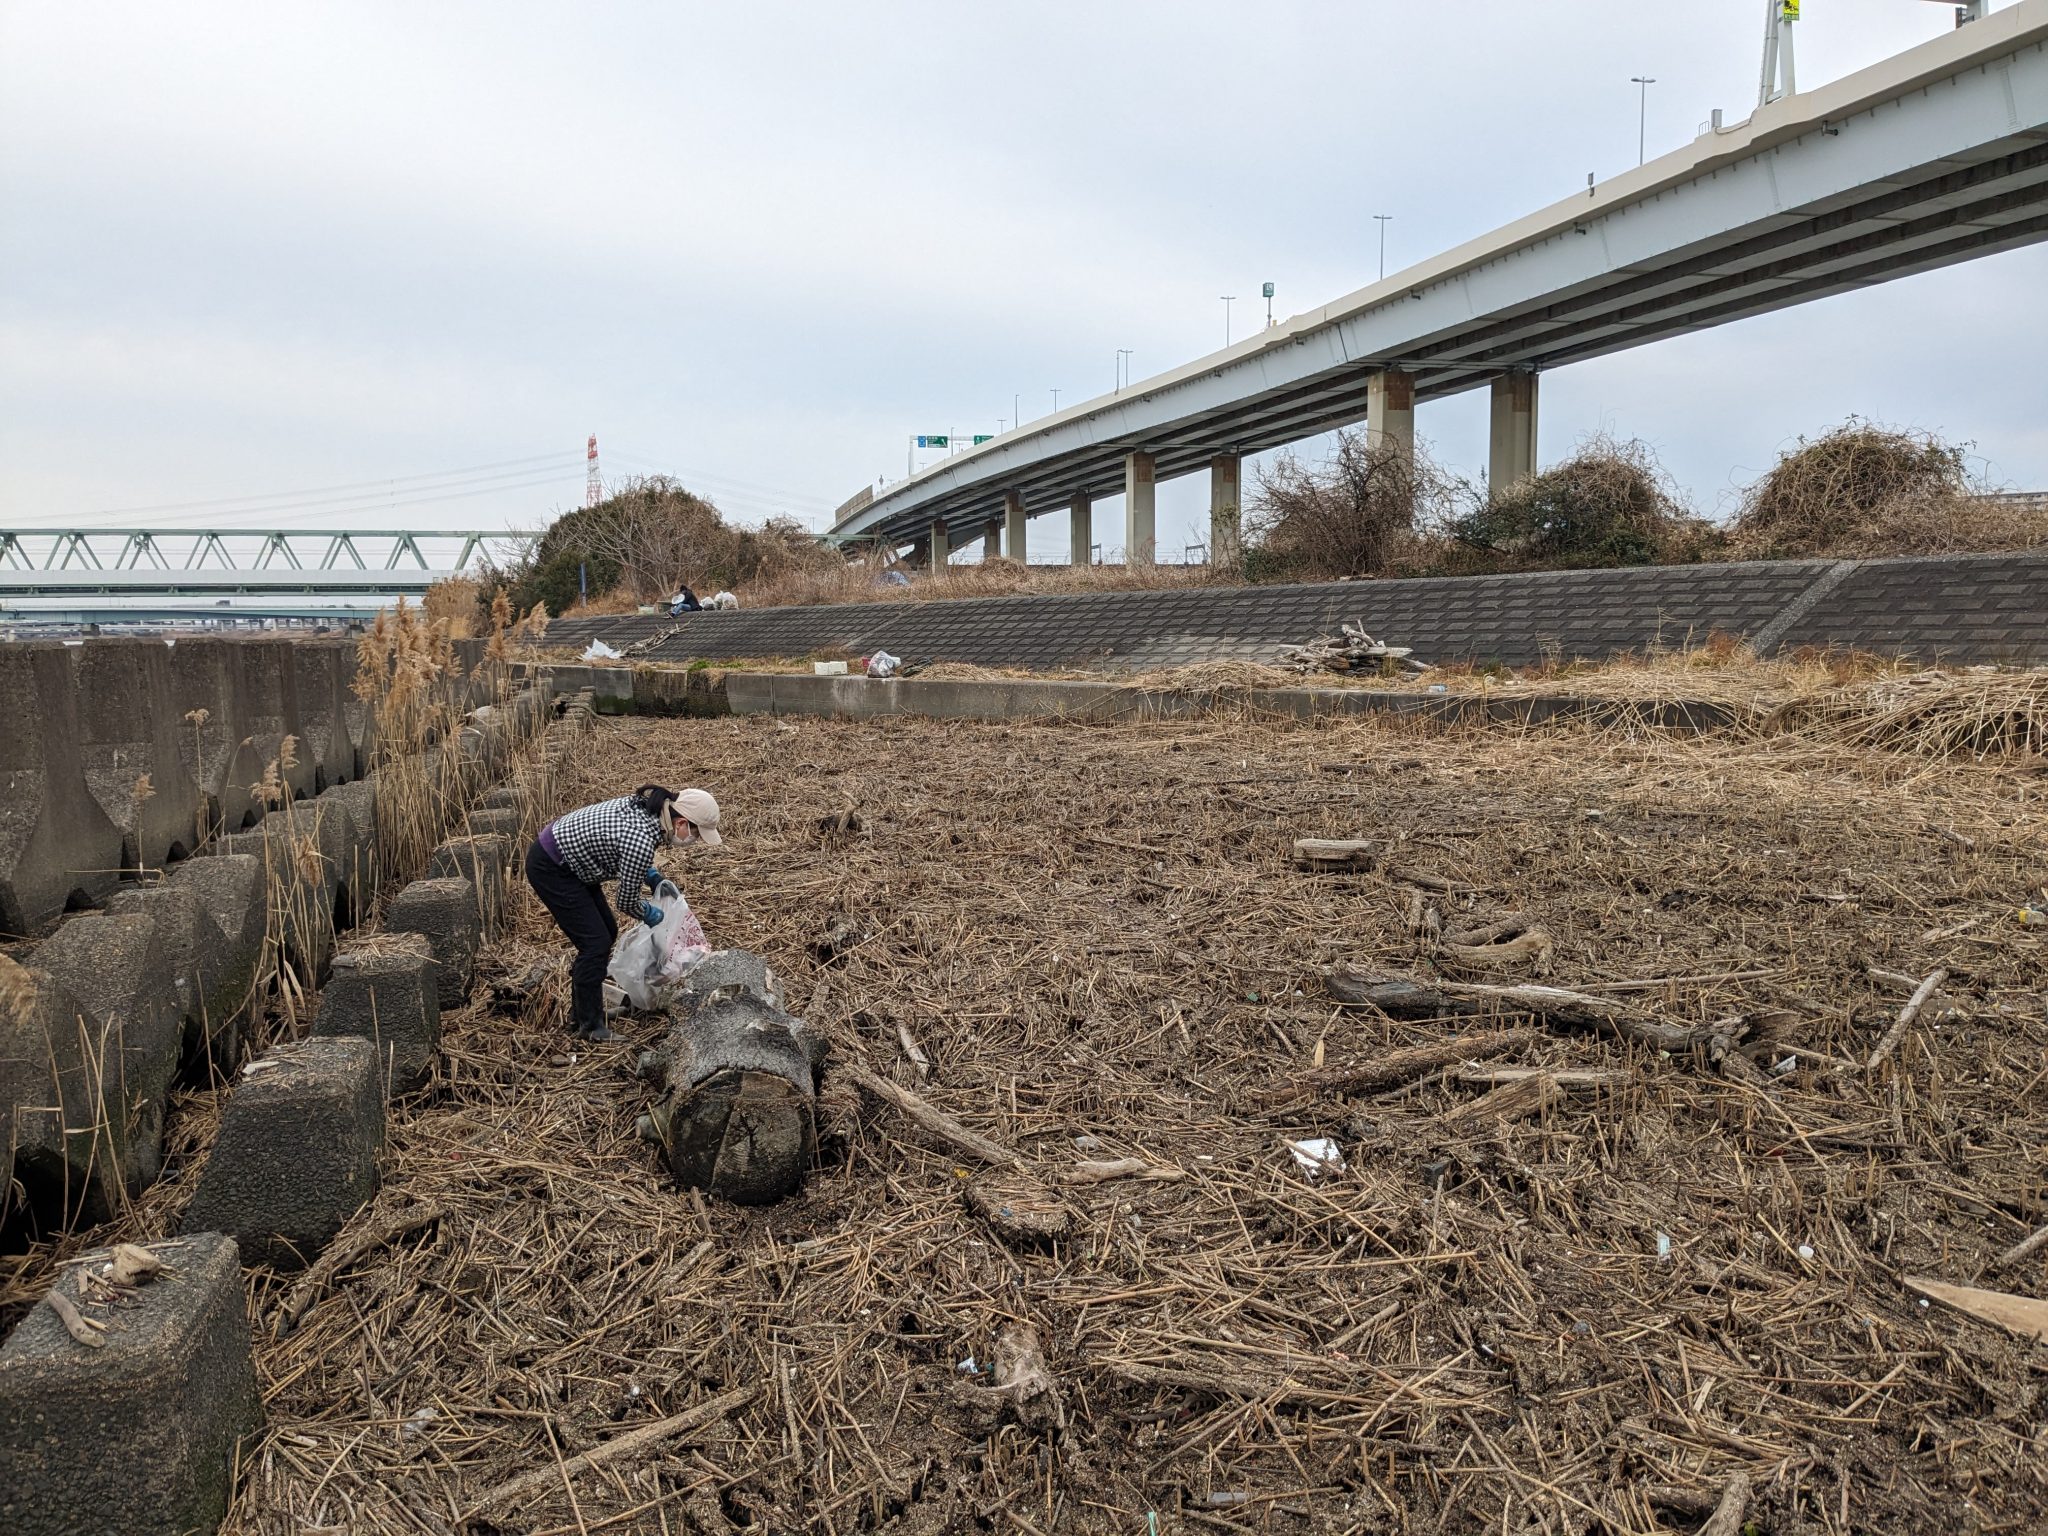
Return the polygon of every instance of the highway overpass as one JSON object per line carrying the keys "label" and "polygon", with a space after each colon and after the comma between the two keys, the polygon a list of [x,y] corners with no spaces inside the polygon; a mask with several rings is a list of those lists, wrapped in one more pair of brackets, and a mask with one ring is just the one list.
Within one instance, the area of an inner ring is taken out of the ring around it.
{"label": "highway overpass", "polygon": [[915,546],[937,561],[971,537],[1024,559],[1029,518],[1066,509],[1078,560],[1096,543],[1092,501],[1121,493],[1126,504],[1122,537],[1099,540],[1139,559],[1153,558],[1156,480],[1209,470],[1214,548],[1237,542],[1242,456],[1363,420],[1377,440],[1412,447],[1416,403],[1483,387],[1492,393],[1489,483],[1501,487],[1534,470],[1541,371],[2048,239],[2048,0],[2020,0],[1953,32],[1816,90],[1779,97],[1740,123],[1716,122],[1691,145],[1188,365],[1015,429],[842,508],[828,537]]}

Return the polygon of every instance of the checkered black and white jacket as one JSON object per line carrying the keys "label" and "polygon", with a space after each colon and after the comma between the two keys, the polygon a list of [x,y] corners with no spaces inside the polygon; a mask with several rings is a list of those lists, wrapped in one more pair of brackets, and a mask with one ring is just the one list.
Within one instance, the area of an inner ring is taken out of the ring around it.
{"label": "checkered black and white jacket", "polygon": [[552,825],[554,841],[567,868],[588,885],[616,879],[618,883],[615,905],[620,912],[638,918],[644,901],[644,875],[652,865],[661,837],[660,822],[630,796],[584,806],[559,817]]}

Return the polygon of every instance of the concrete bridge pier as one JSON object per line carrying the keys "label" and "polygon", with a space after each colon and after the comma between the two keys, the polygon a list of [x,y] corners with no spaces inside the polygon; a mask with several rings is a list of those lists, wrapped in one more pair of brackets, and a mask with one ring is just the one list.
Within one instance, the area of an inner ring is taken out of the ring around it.
{"label": "concrete bridge pier", "polygon": [[931,522],[929,536],[929,554],[930,568],[933,573],[942,573],[950,562],[951,549],[947,526],[943,518]]}
{"label": "concrete bridge pier", "polygon": [[1415,390],[1413,376],[1405,371],[1389,368],[1370,375],[1367,387],[1367,432],[1369,445],[1375,448],[1393,447],[1412,460],[1415,440]]}
{"label": "concrete bridge pier", "polygon": [[999,515],[990,518],[985,524],[983,530],[983,560],[989,560],[1000,558],[1002,554],[1002,538],[1004,527],[1004,519]]}
{"label": "concrete bridge pier", "polygon": [[1125,517],[1124,562],[1127,566],[1156,563],[1156,471],[1154,455],[1143,451],[1133,451],[1125,455]]}
{"label": "concrete bridge pier", "polygon": [[1498,495],[1512,488],[1517,482],[1535,474],[1537,466],[1538,377],[1533,370],[1516,369],[1492,379],[1488,482],[1490,495]]}
{"label": "concrete bridge pier", "polygon": [[1011,560],[1021,564],[1027,563],[1027,514],[1021,492],[1011,490],[1004,494],[1004,513],[1006,525],[1006,553]]}
{"label": "concrete bridge pier", "polygon": [[1093,563],[1092,502],[1090,496],[1084,491],[1073,494],[1070,504],[1070,565],[1087,566]]}
{"label": "concrete bridge pier", "polygon": [[1217,455],[1211,460],[1210,561],[1212,567],[1235,566],[1241,557],[1242,545],[1241,500],[1241,458],[1237,453]]}

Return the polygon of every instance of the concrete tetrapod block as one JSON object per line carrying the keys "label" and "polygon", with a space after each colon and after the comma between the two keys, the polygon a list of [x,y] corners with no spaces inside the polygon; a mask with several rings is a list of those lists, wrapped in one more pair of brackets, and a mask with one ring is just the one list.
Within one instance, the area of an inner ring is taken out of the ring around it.
{"label": "concrete tetrapod block", "polygon": [[94,895],[114,885],[121,862],[121,835],[88,791],[79,754],[75,689],[69,649],[57,644],[17,643],[0,646],[0,803],[0,937],[26,936],[68,908],[88,905]]}
{"label": "concrete tetrapod block", "polygon": [[320,796],[274,810],[252,829],[218,840],[221,853],[255,856],[261,864],[274,932],[282,936],[286,953],[302,977],[317,984],[331,964],[338,915],[353,919],[353,894],[343,889],[338,872],[348,852],[349,822],[345,810]]}
{"label": "concrete tetrapod block", "polygon": [[[197,847],[208,821],[208,803],[187,771],[179,745],[169,650],[159,639],[96,639],[76,649],[81,764],[89,787],[105,815],[123,834],[123,869],[158,868],[189,855]],[[146,778],[148,794],[139,794]]]}
{"label": "concrete tetrapod block", "polygon": [[222,1114],[219,1133],[183,1222],[184,1232],[225,1232],[236,1240],[244,1263],[265,1263],[284,1271],[309,1265],[378,1187],[377,1159],[384,1140],[384,1097],[375,1046],[366,1039],[341,1035],[280,1046],[247,1065]]}
{"label": "concrete tetrapod block", "polygon": [[0,1180],[11,1176],[12,1184],[0,1182],[0,1214],[14,1216],[13,1202],[19,1196],[32,1231],[45,1234],[80,1219],[93,1224],[107,1219],[119,1207],[121,1192],[108,1138],[91,1130],[104,1124],[97,1074],[86,1071],[88,1030],[78,1003],[50,974],[0,955]]}
{"label": "concrete tetrapod block", "polygon": [[180,1063],[205,1058],[224,1068],[233,1066],[240,1025],[247,1012],[250,974],[224,974],[223,967],[231,962],[227,942],[196,884],[165,881],[116,893],[106,904],[109,914],[139,914],[153,921],[166,965],[166,975],[177,996],[182,1026]]}
{"label": "concrete tetrapod block", "polygon": [[291,655],[299,721],[300,755],[313,766],[315,794],[355,777],[355,748],[347,724],[348,685],[355,672],[354,648],[346,642],[312,639],[292,644]]}
{"label": "concrete tetrapod block", "polygon": [[388,932],[417,932],[425,937],[436,966],[438,1004],[444,1012],[461,1006],[467,998],[481,936],[477,894],[469,879],[459,877],[415,880],[402,889],[387,907],[384,922]]}
{"label": "concrete tetrapod block", "polygon": [[177,738],[184,769],[207,801],[209,836],[240,829],[260,817],[260,808],[249,799],[249,786],[261,780],[264,764],[242,723],[247,712],[240,697],[240,642],[221,638],[184,638],[168,650],[173,708],[177,715]]}
{"label": "concrete tetrapod block", "polygon": [[0,1347],[0,1528],[13,1536],[166,1536],[215,1530],[229,1503],[237,1445],[263,1422],[240,1264],[234,1241],[215,1233],[155,1247],[176,1272],[139,1287],[117,1313],[78,1299],[72,1270],[60,1282],[83,1314],[109,1322],[102,1348],[76,1343],[46,1299],[33,1309]]}
{"label": "concrete tetrapod block", "polygon": [[471,881],[476,893],[481,931],[486,936],[495,935],[503,921],[506,904],[506,873],[511,861],[512,844],[509,838],[489,834],[481,836],[457,836],[443,841],[433,850],[426,873],[429,878],[463,877]]}
{"label": "concrete tetrapod block", "polygon": [[33,950],[30,964],[51,976],[78,1005],[85,1025],[85,1062],[98,1064],[98,1096],[103,1107],[109,1154],[125,1188],[132,1194],[151,1184],[161,1169],[163,1128],[170,1086],[177,1071],[185,1031],[176,990],[165,982],[170,969],[153,920],[141,914],[92,914],[73,916]]}
{"label": "concrete tetrapod block", "polygon": [[819,1044],[802,1023],[755,995],[721,995],[697,1008],[693,1017],[673,1030],[657,1054],[656,1072],[666,1087],[665,1095],[641,1122],[641,1133],[656,1143],[679,1182],[742,1205],[768,1204],[798,1192],[816,1155],[815,1084]]}
{"label": "concrete tetrapod block", "polygon": [[314,1037],[356,1036],[371,1041],[376,1050],[380,1076],[387,1098],[413,1092],[427,1083],[441,1046],[439,967],[428,954],[358,952],[338,954],[311,1030]]}

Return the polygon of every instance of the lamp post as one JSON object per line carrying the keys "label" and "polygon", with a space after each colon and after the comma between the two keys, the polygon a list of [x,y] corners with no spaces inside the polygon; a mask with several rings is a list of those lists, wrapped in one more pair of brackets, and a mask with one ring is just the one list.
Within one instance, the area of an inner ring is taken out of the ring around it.
{"label": "lamp post", "polygon": [[1266,325],[1269,330],[1273,324],[1272,302],[1275,294],[1275,286],[1273,282],[1267,281],[1262,284],[1262,295],[1266,302]]}
{"label": "lamp post", "polygon": [[1058,396],[1062,390],[1055,388],[1050,391],[1052,398],[1052,410],[1056,415],[1057,409]]}
{"label": "lamp post", "polygon": [[1116,352],[1117,372],[1117,393],[1128,380],[1128,360],[1134,353],[1134,349],[1120,348]]}
{"label": "lamp post", "polygon": [[1372,217],[1379,226],[1379,278],[1383,281],[1385,274],[1385,255],[1386,225],[1394,217],[1390,215],[1379,214]]}
{"label": "lamp post", "polygon": [[1631,77],[1631,83],[1639,84],[1639,166],[1645,163],[1646,133],[1646,111],[1647,85],[1657,82],[1655,77]]}
{"label": "lamp post", "polygon": [[1226,349],[1231,343],[1231,332],[1230,307],[1236,296],[1232,295],[1219,296],[1225,307],[1226,315]]}

